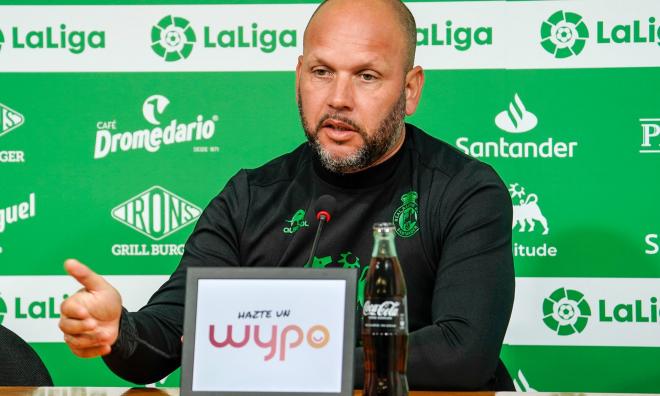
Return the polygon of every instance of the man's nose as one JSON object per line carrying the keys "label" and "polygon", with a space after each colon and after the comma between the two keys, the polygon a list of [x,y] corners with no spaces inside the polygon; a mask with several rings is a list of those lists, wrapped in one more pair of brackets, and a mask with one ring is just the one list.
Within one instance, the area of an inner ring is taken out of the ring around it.
{"label": "man's nose", "polygon": [[329,94],[328,100],[328,104],[334,111],[343,111],[352,110],[353,106],[353,85],[350,76],[346,76],[338,75],[334,80],[332,89]]}

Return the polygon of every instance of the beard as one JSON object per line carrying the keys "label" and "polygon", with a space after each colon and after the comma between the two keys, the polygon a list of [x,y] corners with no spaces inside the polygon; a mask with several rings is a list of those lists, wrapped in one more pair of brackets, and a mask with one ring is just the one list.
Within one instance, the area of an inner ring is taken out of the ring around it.
{"label": "beard", "polygon": [[[309,143],[318,156],[323,167],[332,172],[339,173],[350,173],[365,169],[384,156],[398,141],[403,130],[403,120],[405,116],[405,93],[403,92],[387,114],[382,120],[374,133],[370,134],[361,126],[349,118],[337,113],[327,113],[322,116],[315,128],[311,129],[306,119],[302,105],[302,97],[299,89],[297,104],[302,125]],[[324,122],[329,119],[340,121],[348,125],[361,136],[364,143],[352,153],[342,156],[333,154],[320,143],[318,136]]]}

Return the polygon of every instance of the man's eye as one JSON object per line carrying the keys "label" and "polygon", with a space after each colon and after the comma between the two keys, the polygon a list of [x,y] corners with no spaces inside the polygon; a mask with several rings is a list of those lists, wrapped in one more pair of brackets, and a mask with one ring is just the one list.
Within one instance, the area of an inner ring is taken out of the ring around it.
{"label": "man's eye", "polygon": [[328,70],[322,69],[316,69],[312,71],[312,74],[317,77],[325,77],[329,76],[330,72]]}
{"label": "man's eye", "polygon": [[374,75],[369,73],[362,73],[360,76],[363,81],[374,81],[378,78]]}

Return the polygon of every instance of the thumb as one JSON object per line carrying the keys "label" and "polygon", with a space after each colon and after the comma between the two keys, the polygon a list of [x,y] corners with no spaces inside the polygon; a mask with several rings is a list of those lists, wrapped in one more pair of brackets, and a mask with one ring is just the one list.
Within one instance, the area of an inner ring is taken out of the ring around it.
{"label": "thumb", "polygon": [[76,279],[79,283],[83,285],[86,290],[91,291],[100,291],[106,289],[111,285],[101,276],[92,271],[90,268],[74,259],[69,259],[65,261],[64,265],[66,272]]}

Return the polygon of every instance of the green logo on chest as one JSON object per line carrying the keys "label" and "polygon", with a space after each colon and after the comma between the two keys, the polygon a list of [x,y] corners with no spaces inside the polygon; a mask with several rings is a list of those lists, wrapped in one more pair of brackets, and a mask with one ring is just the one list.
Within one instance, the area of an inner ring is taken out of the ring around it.
{"label": "green logo on chest", "polygon": [[395,225],[397,235],[401,237],[411,237],[419,230],[418,215],[418,206],[417,201],[418,195],[416,191],[411,191],[402,195],[401,200],[403,204],[396,209],[393,218],[393,222]]}
{"label": "green logo on chest", "polygon": [[289,223],[289,227],[284,227],[283,232],[287,234],[293,234],[301,228],[305,227],[309,227],[309,224],[304,220],[306,212],[302,209],[299,209],[293,216],[290,220],[285,221]]}

